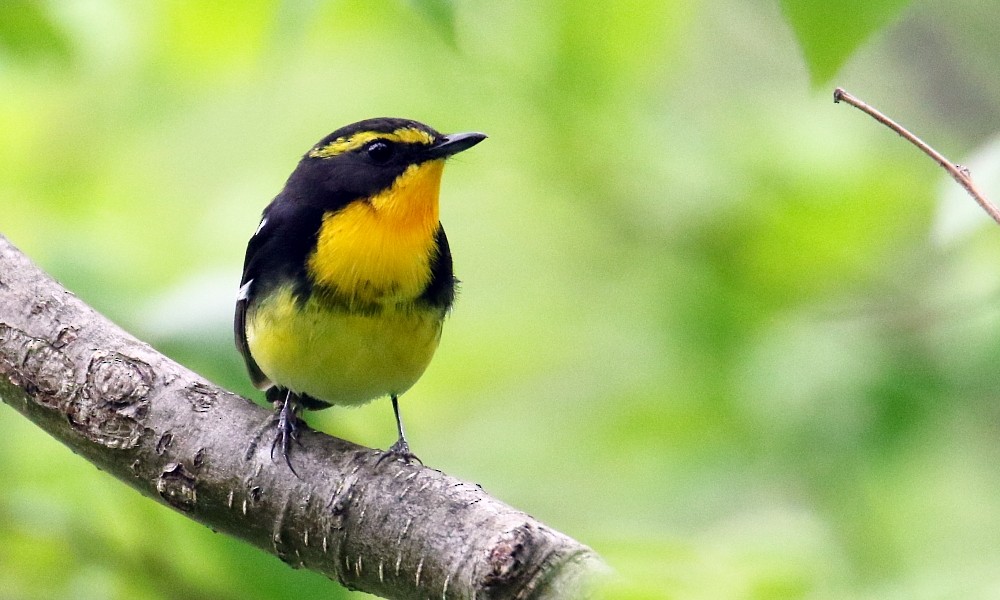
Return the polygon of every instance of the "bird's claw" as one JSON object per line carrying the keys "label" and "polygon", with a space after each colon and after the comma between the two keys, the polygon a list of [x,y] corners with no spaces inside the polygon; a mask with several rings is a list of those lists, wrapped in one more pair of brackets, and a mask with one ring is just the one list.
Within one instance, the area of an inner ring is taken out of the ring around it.
{"label": "bird's claw", "polygon": [[286,398],[278,413],[276,421],[276,431],[274,439],[271,446],[271,459],[274,459],[275,448],[280,446],[282,456],[286,464],[293,474],[298,475],[291,463],[289,453],[291,439],[301,446],[301,442],[299,442],[299,420],[296,414],[294,403],[290,398]]}
{"label": "bird's claw", "polygon": [[423,465],[422,461],[414,454],[411,452],[408,444],[404,438],[400,438],[388,449],[380,456],[376,464],[380,464],[386,460],[400,460],[407,464],[415,461],[421,465]]}

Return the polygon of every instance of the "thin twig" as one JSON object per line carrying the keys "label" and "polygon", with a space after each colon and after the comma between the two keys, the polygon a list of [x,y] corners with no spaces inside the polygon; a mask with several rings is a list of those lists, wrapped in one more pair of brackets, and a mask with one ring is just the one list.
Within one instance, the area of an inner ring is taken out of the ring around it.
{"label": "thin twig", "polygon": [[994,221],[1000,224],[1000,211],[976,186],[971,177],[967,168],[953,163],[905,128],[873,107],[839,87],[834,90],[834,102],[838,103],[842,101],[863,111],[882,124],[891,129],[935,160],[940,165],[962,186]]}

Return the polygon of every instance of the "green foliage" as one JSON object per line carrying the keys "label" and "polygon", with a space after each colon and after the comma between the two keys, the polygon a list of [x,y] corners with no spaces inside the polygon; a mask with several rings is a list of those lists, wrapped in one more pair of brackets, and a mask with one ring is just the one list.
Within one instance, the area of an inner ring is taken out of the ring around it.
{"label": "green foliage", "polygon": [[[34,21],[0,19],[0,28],[33,48],[61,38],[65,53],[0,48],[0,230],[64,284],[139,337],[215,381],[257,399],[232,343],[230,319],[246,241],[302,152],[335,127],[372,115],[411,116],[446,131],[483,130],[491,138],[451,163],[443,180],[442,213],[463,287],[434,362],[403,402],[411,443],[427,464],[483,485],[491,493],[597,548],[620,574],[606,592],[611,599],[993,598],[1000,583],[1000,489],[995,365],[1000,361],[999,235],[933,164],[862,114],[807,90],[796,48],[776,4],[643,1],[627,10],[608,2],[447,3],[367,1],[210,3],[92,1],[2,4],[35,14]],[[114,482],[51,440],[6,405],[0,405],[0,583],[4,598],[359,598],[356,594],[206,529]],[[832,52],[812,78],[821,82],[853,50],[857,55],[841,76],[844,87],[897,116],[988,184],[1000,179],[991,133],[1000,119],[1000,88],[989,59],[1000,14],[961,0],[950,5],[915,5],[884,39],[870,36],[873,24],[891,18],[885,2],[824,18],[786,5],[788,17],[810,27],[811,45]],[[378,401],[367,407],[306,415],[312,426],[367,445],[386,447],[395,439],[390,406]],[[816,23],[854,43],[823,45]],[[932,29],[937,44],[910,44]]]}
{"label": "green foliage", "polygon": [[883,28],[910,4],[912,0],[855,0],[835,1],[813,0],[781,0],[782,9],[797,38],[807,65],[813,85],[817,87],[827,83],[841,68],[863,43]]}
{"label": "green foliage", "polygon": [[410,0],[415,10],[422,14],[427,21],[437,32],[443,40],[453,47],[457,46],[454,9],[451,0]]}
{"label": "green foliage", "polygon": [[50,61],[57,64],[65,64],[71,60],[71,49],[65,33],[61,27],[55,22],[43,3],[30,0],[6,0],[0,4],[0,51],[10,59],[17,61]]}

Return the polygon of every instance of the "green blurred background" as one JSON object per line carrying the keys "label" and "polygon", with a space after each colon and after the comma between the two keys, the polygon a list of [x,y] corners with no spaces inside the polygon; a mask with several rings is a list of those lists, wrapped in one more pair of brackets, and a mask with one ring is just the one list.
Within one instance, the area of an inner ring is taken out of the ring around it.
{"label": "green blurred background", "polygon": [[[831,103],[836,83],[891,113],[959,162],[1000,199],[1000,86],[996,41],[1000,12],[983,1],[917,2],[892,13],[831,82],[809,49],[809,27],[840,40],[843,22],[819,14],[814,24],[793,9],[828,3],[778,2],[485,2],[329,0],[213,2],[93,0],[39,2],[5,0],[0,11],[0,230],[62,283],[134,334],[219,384],[256,398],[231,340],[231,312],[247,238],[301,154],[326,133],[360,118],[385,115],[413,117],[444,131],[482,130],[491,139],[451,162],[444,179],[442,212],[463,286],[434,363],[403,401],[411,443],[427,464],[468,480],[593,547],[617,570],[611,598],[863,599],[1000,598],[1000,408],[995,400],[1000,356],[1000,232],[931,161],[854,109]],[[0,593],[3,599],[354,598],[363,596],[201,527],[123,486],[59,445],[6,405],[0,405]],[[310,415],[312,426],[366,445],[386,448],[395,437],[388,401]],[[786,15],[792,17],[814,69],[811,77]]]}

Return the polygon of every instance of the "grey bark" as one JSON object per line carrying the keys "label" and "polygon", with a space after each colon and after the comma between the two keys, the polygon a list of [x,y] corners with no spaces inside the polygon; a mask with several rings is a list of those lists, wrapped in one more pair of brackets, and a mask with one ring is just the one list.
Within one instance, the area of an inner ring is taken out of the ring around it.
{"label": "grey bark", "polygon": [[218,531],[233,535],[277,556],[293,567],[313,569],[348,587],[390,598],[496,599],[583,598],[593,575],[605,569],[593,550],[487,495],[481,488],[420,465],[378,460],[382,453],[304,428],[292,455],[299,478],[270,454],[273,420],[270,411],[210,383],[118,328],[41,271],[0,235],[0,399],[95,465],[150,497]]}

